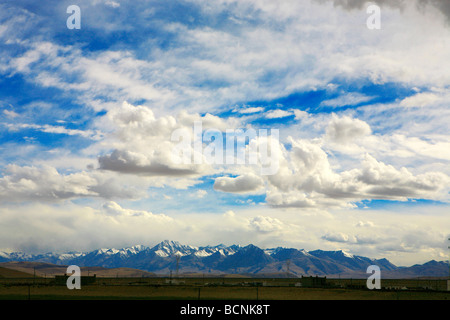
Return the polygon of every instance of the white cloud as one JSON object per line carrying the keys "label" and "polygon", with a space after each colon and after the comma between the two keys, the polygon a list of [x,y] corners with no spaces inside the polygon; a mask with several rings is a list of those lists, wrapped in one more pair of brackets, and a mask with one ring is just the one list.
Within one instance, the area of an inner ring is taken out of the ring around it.
{"label": "white cloud", "polygon": [[363,94],[359,93],[355,92],[357,93],[347,93],[343,95],[333,99],[327,100],[322,101],[320,105],[321,106],[338,107],[347,106],[351,106],[367,102],[373,99],[373,97],[366,96]]}
{"label": "white cloud", "polygon": [[320,206],[319,204],[304,193],[296,191],[280,191],[275,188],[274,189],[268,190],[266,194],[266,202],[270,205],[276,207],[306,208],[311,208]]}
{"label": "white cloud", "polygon": [[366,193],[370,196],[374,198],[400,199],[409,198],[446,199],[446,186],[450,178],[441,172],[429,172],[415,176],[410,171],[403,167],[399,170],[390,165],[379,162],[368,154],[364,159],[362,170],[356,170],[356,179],[366,185]]}
{"label": "white cloud", "polygon": [[173,146],[172,144],[166,145],[162,144],[165,148],[165,153],[151,154],[147,154],[140,152],[136,152],[125,150],[115,150],[110,154],[99,157],[99,161],[100,169],[132,174],[148,176],[195,176],[200,174],[200,167],[196,165],[171,165],[172,154],[171,153]]}
{"label": "white cloud", "polygon": [[332,120],[330,122],[326,131],[326,137],[332,141],[339,143],[346,144],[354,141],[359,138],[367,136],[372,133],[370,126],[365,122],[361,120],[357,119],[353,119],[347,116],[344,116],[340,118],[333,114]]}
{"label": "white cloud", "polygon": [[8,110],[4,109],[3,112],[5,115],[11,118],[15,118],[19,116],[20,115],[12,110]]}
{"label": "white cloud", "polygon": [[116,8],[120,7],[120,3],[113,1],[108,0],[108,1],[105,2],[106,5],[112,7],[112,8]]}
{"label": "white cloud", "polygon": [[257,175],[251,174],[242,175],[234,178],[232,177],[219,177],[215,179],[214,185],[214,189],[220,191],[224,192],[239,193],[251,193],[260,192],[264,185],[263,179]]}
{"label": "white cloud", "polygon": [[371,221],[358,221],[355,226],[360,227],[374,227],[374,223]]}
{"label": "white cloud", "polygon": [[[209,15],[225,11],[237,21],[246,21],[251,15],[253,23],[241,23],[238,33],[232,29],[216,29],[210,26],[186,26],[173,20],[159,26],[172,35],[172,46],[165,48],[153,48],[151,53],[136,50],[91,52],[88,56],[74,47],[57,45],[48,41],[22,43],[23,54],[18,57],[5,57],[3,61],[10,59],[13,63],[2,63],[8,71],[27,74],[30,80],[43,85],[76,92],[79,102],[97,108],[108,108],[110,101],[138,101],[145,100],[161,112],[167,113],[184,108],[197,112],[210,112],[224,105],[234,104],[238,101],[267,100],[279,98],[300,91],[326,88],[336,77],[358,82],[362,78],[381,83],[389,81],[420,87],[447,86],[450,80],[441,67],[448,56],[450,47],[440,39],[447,39],[449,31],[444,27],[445,20],[435,16],[435,12],[422,13],[413,5],[406,6],[402,12],[388,7],[384,10],[383,39],[380,43],[381,33],[369,33],[365,27],[355,28],[355,14],[319,3],[301,3],[283,2],[275,5],[265,1],[222,2],[213,8],[205,1],[198,1],[200,10]],[[337,106],[367,102],[370,98],[360,93],[351,92],[324,103]],[[116,28],[126,30],[131,27],[130,22],[120,19]],[[414,35],[397,39],[396,34]],[[298,12],[309,13],[298,20]],[[364,18],[367,14],[361,9],[360,13]],[[438,50],[432,50],[437,44],[441,44]],[[101,100],[106,96],[110,97],[108,102]],[[97,23],[106,22],[102,16]],[[282,25],[281,29],[271,26]]]}
{"label": "white cloud", "polygon": [[423,107],[430,106],[441,100],[441,96],[440,98],[436,93],[427,92],[423,93],[418,93],[413,96],[408,97],[404,99],[400,102],[400,106],[405,107]]}
{"label": "white cloud", "polygon": [[280,109],[275,109],[277,110],[272,110],[268,112],[265,114],[265,118],[269,119],[273,119],[282,118],[290,116],[294,114],[293,112]]}
{"label": "white cloud", "polygon": [[96,196],[97,194],[88,188],[96,184],[96,180],[84,172],[67,175],[61,175],[52,167],[45,166],[40,169],[33,167],[22,167],[15,165],[9,165],[6,169],[6,174],[0,180],[0,198],[4,201],[18,201],[41,200],[48,201],[66,199],[77,197],[83,197]]}
{"label": "white cloud", "polygon": [[[207,173],[210,169],[203,158],[203,154],[199,154],[203,161],[200,165],[193,162],[194,153],[198,153],[193,144],[193,121],[201,121],[205,128],[216,125],[222,127],[227,126],[226,122],[215,116],[207,115],[203,117],[182,112],[177,118],[170,116],[157,118],[149,107],[141,106],[134,106],[125,102],[121,106],[110,110],[99,123],[104,131],[109,131],[107,138],[108,143],[99,143],[99,148],[109,147],[106,151],[113,147],[113,151],[98,157],[100,169],[131,174],[147,176],[178,177],[196,177]],[[185,129],[191,135],[183,138],[191,138],[188,147],[192,155],[191,162],[185,164],[176,162],[174,151],[180,141],[172,141],[172,134],[178,129]]]}
{"label": "white cloud", "polygon": [[168,223],[173,223],[174,219],[166,215],[162,214],[154,214],[148,211],[142,210],[123,209],[120,205],[113,201],[109,201],[102,205],[102,209],[106,214],[114,216],[124,216],[131,217],[144,218],[155,223],[163,224]]}
{"label": "white cloud", "polygon": [[449,178],[446,174],[439,172],[430,172],[414,175],[406,168],[397,169],[378,160],[367,153],[361,161],[355,161],[360,166],[339,172],[332,167],[327,153],[319,145],[306,140],[290,138],[292,146],[290,152],[285,152],[280,162],[280,169],[276,174],[267,177],[269,184],[267,189],[266,198],[267,203],[276,207],[322,207],[347,206],[354,202],[366,199],[387,199],[404,201],[409,198],[439,199],[444,201],[448,200],[447,189]]}
{"label": "white cloud", "polygon": [[216,129],[220,131],[224,132],[228,129],[234,129],[239,127],[242,125],[242,121],[238,118],[228,117],[230,118],[222,118],[218,116],[208,113],[202,116],[198,113],[194,113],[190,114],[185,110],[181,110],[177,116],[177,121],[182,125],[188,127],[192,127],[194,124],[194,122],[201,122],[202,128],[205,129]]}
{"label": "white cloud", "polygon": [[62,126],[54,126],[46,124],[47,125],[28,124],[24,124],[17,123],[13,124],[6,124],[6,125],[10,131],[17,131],[20,129],[33,129],[48,133],[60,134],[73,135],[78,135],[88,139],[97,140],[101,140],[102,136],[101,132],[91,130],[69,129]]}
{"label": "white cloud", "polygon": [[[266,176],[257,175],[257,167],[246,165],[240,167],[231,165],[217,167],[206,165],[206,160],[199,164],[192,163],[180,164],[173,161],[174,142],[170,140],[173,131],[180,128],[192,131],[192,124],[196,121],[203,121],[204,129],[215,126],[224,128],[238,124],[236,120],[223,118],[207,114],[203,116],[183,112],[176,116],[166,116],[156,117],[150,108],[125,103],[112,109],[96,122],[96,127],[102,132],[101,139],[87,150],[87,154],[101,154],[98,158],[99,170],[83,171],[72,175],[86,178],[72,190],[70,175],[62,175],[55,170],[29,168],[33,173],[32,177],[21,181],[18,177],[25,168],[19,167],[2,178],[4,198],[18,199],[21,195],[26,199],[70,199],[80,197],[142,197],[145,192],[145,187],[166,185],[184,189],[199,182],[201,178],[209,174],[234,174],[238,177],[223,176],[215,179],[214,190],[230,193],[266,194],[266,202],[273,207],[331,207],[352,206],[353,202],[368,199],[379,199],[404,200],[412,198],[447,200],[446,187],[449,178],[444,172],[426,170],[418,175],[404,167],[400,169],[378,160],[367,151],[392,145],[395,137],[376,137],[372,135],[370,126],[364,121],[346,116],[331,115],[322,138],[308,139],[287,138],[290,148],[286,149],[284,144],[278,141],[271,148],[276,156],[278,170]],[[344,150],[337,148],[338,144],[351,145],[356,152],[347,152],[351,166],[336,167],[331,161],[329,150]],[[43,188],[39,194],[37,185],[20,185],[26,181],[34,183],[48,175],[57,177],[59,182]],[[70,132],[61,127],[35,127],[41,130],[71,134],[84,134],[84,132]],[[415,148],[427,152],[423,142],[421,146],[410,137],[403,147]],[[118,181],[125,176],[119,174],[126,174],[129,183],[126,190],[118,186]],[[365,145],[368,141],[376,141],[376,147]],[[306,118],[311,120],[312,116],[306,113]]]}
{"label": "white cloud", "polygon": [[307,119],[309,115],[308,112],[296,109],[294,109],[295,120],[302,120]]}
{"label": "white cloud", "polygon": [[246,107],[239,108],[235,108],[234,107],[233,112],[237,112],[241,114],[247,114],[258,113],[264,111],[264,108],[262,107],[250,107],[244,106]]}
{"label": "white cloud", "polygon": [[278,219],[266,216],[256,216],[250,220],[250,226],[259,232],[264,233],[269,233],[282,230],[284,226],[282,222]]}
{"label": "white cloud", "polygon": [[208,193],[207,191],[202,189],[198,189],[198,190],[191,194],[190,196],[196,198],[201,199],[205,197]]}
{"label": "white cloud", "polygon": [[340,242],[344,243],[351,242],[356,242],[356,238],[352,236],[350,236],[344,233],[340,232],[338,233],[329,233],[325,234],[322,238],[325,240],[332,242]]}
{"label": "white cloud", "polygon": [[65,200],[81,198],[125,198],[132,199],[143,197],[142,183],[96,171],[84,171],[66,174],[59,173],[55,168],[44,164],[40,167],[20,166],[11,164],[6,167],[3,177],[0,178],[0,202],[29,202],[27,201],[59,202]]}

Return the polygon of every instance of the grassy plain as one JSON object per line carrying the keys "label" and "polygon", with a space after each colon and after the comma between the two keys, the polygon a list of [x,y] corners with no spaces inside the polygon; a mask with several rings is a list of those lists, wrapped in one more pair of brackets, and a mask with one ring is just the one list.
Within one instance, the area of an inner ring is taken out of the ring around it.
{"label": "grassy plain", "polygon": [[[359,287],[366,281],[353,279],[330,279],[326,282],[331,286],[326,288],[306,288],[297,286],[299,279],[209,278],[193,278],[179,279],[178,284],[168,284],[166,278],[98,278],[95,284],[82,286],[80,290],[69,290],[66,286],[53,284],[52,279],[34,278],[8,279],[2,278],[0,282],[0,299],[5,300],[136,300],[151,300],[450,300],[450,292],[441,290],[446,282],[445,280],[392,280],[391,286],[386,286],[381,290],[370,290]],[[385,285],[389,285],[389,280],[385,280]],[[406,289],[409,285],[410,289]]]}

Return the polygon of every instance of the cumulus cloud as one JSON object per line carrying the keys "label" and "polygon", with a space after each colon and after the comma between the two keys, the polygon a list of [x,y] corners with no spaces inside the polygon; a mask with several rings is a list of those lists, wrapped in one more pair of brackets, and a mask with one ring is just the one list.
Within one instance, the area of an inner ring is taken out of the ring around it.
{"label": "cumulus cloud", "polygon": [[268,233],[281,230],[283,229],[284,225],[279,219],[274,218],[266,216],[257,216],[253,218],[252,218],[249,223],[250,227],[253,228],[259,232],[264,233]]}
{"label": "cumulus cloud", "polygon": [[[166,116],[156,117],[150,108],[143,106],[134,106],[126,102],[109,111],[98,123],[99,127],[105,132],[105,139],[91,149],[105,153],[98,157],[99,169],[151,177],[186,177],[195,178],[224,171],[224,167],[231,167],[236,164],[249,166],[260,167],[262,173],[277,171],[277,149],[278,131],[269,130],[265,135],[247,125],[245,129],[238,127],[242,123],[240,119],[220,117],[208,113],[203,115],[182,111],[176,116]],[[227,145],[231,140],[232,146]],[[110,147],[115,147],[111,152]]]}
{"label": "cumulus cloud", "polygon": [[169,145],[167,154],[146,155],[142,153],[125,150],[115,150],[110,154],[99,157],[98,162],[99,160],[100,169],[132,174],[140,174],[148,176],[189,176],[198,174],[198,167],[193,165],[182,168],[181,166],[168,164],[171,157],[170,149],[174,145]]}
{"label": "cumulus cloud", "polygon": [[328,126],[326,130],[326,138],[328,138],[332,141],[345,144],[353,141],[359,138],[370,135],[372,131],[369,125],[365,122],[361,120],[357,119],[353,119],[347,116],[339,117],[334,115]]}
{"label": "cumulus cloud", "polygon": [[360,245],[369,247],[370,246],[378,245],[383,243],[383,241],[387,241],[389,240],[378,235],[368,234],[361,235],[357,234],[358,235],[349,234],[341,232],[329,232],[324,235],[320,238],[326,241],[333,243],[350,245],[355,246],[360,246]]}
{"label": "cumulus cloud", "polygon": [[339,243],[355,242],[356,240],[357,239],[353,236],[351,236],[341,232],[337,232],[339,233],[327,233],[326,235],[322,236],[322,239],[332,242],[341,242]]}
{"label": "cumulus cloud", "polygon": [[263,187],[264,183],[262,178],[254,174],[248,174],[235,177],[220,177],[215,179],[214,185],[214,189],[219,191],[233,193],[252,193],[260,191]]}
{"label": "cumulus cloud", "polygon": [[[363,159],[359,163],[359,167],[339,172],[333,169],[327,154],[319,144],[302,139],[291,139],[292,149],[284,152],[279,171],[275,174],[267,177],[269,183],[266,195],[267,204],[277,207],[320,207],[347,206],[354,202],[366,199],[380,199],[405,200],[410,198],[447,199],[446,191],[449,178],[446,174],[439,172],[427,172],[422,174],[414,175],[404,167],[399,169],[377,160],[369,154],[365,154]],[[368,133],[368,126],[362,124],[362,133]],[[351,124],[352,120],[346,119]]]}
{"label": "cumulus cloud", "polygon": [[[208,114],[202,117],[196,114],[190,114],[182,111],[177,118],[170,116],[156,117],[151,109],[140,105],[136,107],[124,101],[123,104],[109,111],[99,123],[103,130],[108,131],[109,145],[116,147],[112,152],[99,156],[98,160],[100,169],[136,175],[172,177],[197,176],[208,173],[209,168],[201,149],[199,154],[202,163],[194,163],[194,159],[199,152],[194,146],[194,142],[200,137],[193,136],[194,124],[197,120],[202,126],[200,130],[216,126],[222,128],[228,126],[227,122],[218,117]],[[175,152],[180,142],[189,150],[181,150],[191,155],[190,161],[183,163],[177,160]],[[174,140],[172,139],[174,132],[180,132],[181,136]]]}
{"label": "cumulus cloud", "polygon": [[142,210],[138,210],[126,209],[122,207],[114,201],[105,202],[102,206],[102,209],[106,214],[114,216],[142,217],[159,223],[170,223],[174,222],[174,219],[166,215],[162,214],[154,214],[148,211]]}
{"label": "cumulus cloud", "polygon": [[296,208],[309,208],[318,207],[321,205],[305,193],[293,190],[287,191],[281,191],[275,188],[274,188],[267,191],[266,196],[266,202],[270,205],[275,207]]}
{"label": "cumulus cloud", "polygon": [[60,173],[53,167],[47,165],[43,165],[39,167],[29,166],[8,165],[4,171],[4,175],[0,179],[0,201],[5,202],[25,202],[32,201],[57,202],[70,199],[85,198],[121,198],[134,199],[144,196],[142,189],[138,187],[139,183],[127,181],[118,177],[91,171],[83,171],[74,173],[64,174]]}
{"label": "cumulus cloud", "polygon": [[[353,161],[356,166],[338,171],[332,163],[327,150],[328,143],[347,144],[365,143],[371,136],[371,128],[367,123],[356,118],[332,115],[322,139],[287,139],[288,149],[283,142],[277,141],[270,145],[272,160],[276,158],[277,169],[265,176],[256,174],[255,168],[248,165],[238,168],[231,165],[219,168],[210,166],[204,158],[202,163],[177,163],[172,160],[175,143],[169,139],[174,131],[181,128],[192,132],[192,122],[205,120],[205,127],[234,125],[235,121],[211,115],[201,116],[184,112],[178,117],[166,116],[156,117],[151,109],[126,103],[107,112],[99,121],[98,125],[104,133],[101,140],[95,143],[90,152],[105,150],[104,154],[98,157],[98,168],[67,175],[61,174],[51,167],[42,168],[10,166],[1,182],[3,199],[41,199],[47,201],[81,197],[124,198],[138,198],[144,196],[146,187],[169,185],[176,188],[185,188],[196,183],[195,179],[200,179],[208,174],[231,173],[237,177],[222,176],[215,179],[214,190],[229,193],[246,194],[266,194],[266,202],[273,207],[330,207],[353,206],[353,202],[368,199],[381,199],[404,200],[412,198],[447,199],[446,188],[449,177],[444,173],[431,171],[415,175],[405,167],[398,169],[376,158],[364,150],[363,144],[360,150],[364,157],[359,160],[360,152]],[[122,173],[128,176],[128,184],[121,186],[119,181],[125,179]],[[251,141],[247,147],[261,142],[260,137]],[[40,179],[47,182],[39,185]]]}
{"label": "cumulus cloud", "polygon": [[97,195],[89,187],[96,184],[96,180],[84,172],[65,175],[60,175],[55,168],[48,166],[44,166],[40,169],[33,167],[22,167],[15,165],[8,165],[5,171],[5,175],[0,180],[0,196],[3,201],[21,201],[38,200],[51,201],[64,199],[68,199],[76,197],[87,197]]}
{"label": "cumulus cloud", "polygon": [[364,160],[362,169],[353,171],[356,175],[356,179],[361,182],[366,186],[366,192],[368,196],[375,198],[400,199],[421,197],[434,199],[441,198],[446,191],[445,190],[449,180],[448,176],[439,172],[429,172],[415,176],[407,169],[403,167],[399,170],[391,166],[378,161],[370,155],[366,155]]}

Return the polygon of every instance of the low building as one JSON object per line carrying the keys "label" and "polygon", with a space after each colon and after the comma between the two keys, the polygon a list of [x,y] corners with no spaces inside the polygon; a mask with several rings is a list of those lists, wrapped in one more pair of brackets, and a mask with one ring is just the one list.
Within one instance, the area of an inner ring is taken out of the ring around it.
{"label": "low building", "polygon": [[166,284],[177,285],[181,285],[185,284],[185,281],[184,280],[174,279],[166,279],[165,282]]}
{"label": "low building", "polygon": [[311,276],[307,277],[303,276],[301,278],[301,287],[305,287],[316,288],[325,287],[326,285],[326,277],[322,277],[314,276],[316,277]]}
{"label": "low building", "polygon": [[[95,274],[92,276],[81,276],[80,278],[80,282],[82,286],[85,285],[94,284],[96,281],[96,276]],[[55,275],[55,284],[58,285],[67,285],[67,281],[70,276],[65,274],[66,275]]]}

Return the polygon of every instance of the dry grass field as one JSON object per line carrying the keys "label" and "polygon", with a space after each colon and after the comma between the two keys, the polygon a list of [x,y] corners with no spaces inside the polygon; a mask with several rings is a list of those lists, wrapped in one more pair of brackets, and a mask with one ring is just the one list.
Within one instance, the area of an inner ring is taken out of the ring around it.
{"label": "dry grass field", "polygon": [[[139,300],[143,299],[150,300],[295,300],[450,300],[450,295],[448,291],[391,289],[376,290],[341,288],[332,287],[328,288],[305,288],[293,286],[294,282],[290,283],[288,279],[273,279],[273,283],[268,285],[267,282],[241,282],[242,279],[208,279],[210,282],[204,282],[203,278],[189,279],[183,283],[174,285],[164,284],[167,279],[155,278],[140,279],[120,278],[99,278],[95,284],[82,286],[80,290],[69,290],[65,285],[53,285],[50,279],[40,279],[22,278],[22,280],[14,279],[0,279],[0,299],[5,300],[91,300]],[[211,283],[212,280],[217,280],[217,283]],[[263,281],[267,279],[256,279]],[[254,281],[255,279],[246,279]]]}
{"label": "dry grass field", "polygon": [[447,279],[382,279],[382,290],[367,290],[365,279],[326,279],[326,287],[318,288],[308,288],[300,286],[302,280],[298,278],[251,278],[240,276],[207,277],[199,275],[192,275],[173,279],[158,277],[153,274],[124,268],[116,269],[94,268],[82,270],[82,275],[96,274],[95,284],[83,285],[80,290],[70,290],[63,284],[56,284],[54,274],[61,274],[61,268],[50,269],[43,263],[34,263],[18,264],[10,263],[0,266],[0,300],[182,300],[450,300],[450,292],[446,291]]}
{"label": "dry grass field", "polygon": [[[17,262],[6,262],[0,263],[0,268],[5,270],[10,269],[20,271],[31,275],[31,276],[35,275],[39,277],[52,277],[56,275],[62,275],[67,271],[67,266],[53,264],[40,262],[27,262],[23,261]],[[114,268],[92,267],[81,267],[81,273],[83,276],[96,274],[99,277],[123,277],[127,278],[132,277],[151,277],[156,275],[150,272],[129,268]],[[2,272],[0,270],[0,278],[3,276]]]}
{"label": "dry grass field", "polygon": [[1,267],[0,268],[0,278],[32,278],[33,276],[33,274],[12,269]]}

